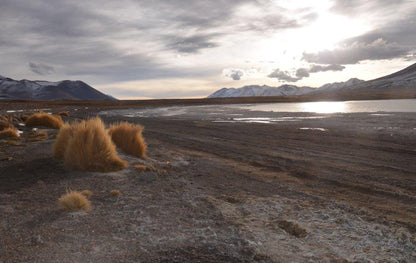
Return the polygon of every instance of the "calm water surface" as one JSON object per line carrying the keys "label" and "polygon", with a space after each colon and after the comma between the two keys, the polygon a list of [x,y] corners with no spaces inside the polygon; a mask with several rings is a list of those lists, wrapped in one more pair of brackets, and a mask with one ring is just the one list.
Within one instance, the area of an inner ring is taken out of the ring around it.
{"label": "calm water surface", "polygon": [[277,103],[257,104],[235,105],[238,108],[247,109],[253,111],[290,112],[301,112],[324,113],[348,113],[371,112],[416,112],[416,99],[405,99],[403,100],[378,100],[356,101],[323,102],[313,102],[291,103]]}
{"label": "calm water surface", "polygon": [[[216,105],[194,106],[182,106],[164,107],[140,109],[130,109],[103,111],[99,114],[106,115],[119,115],[127,117],[158,117],[203,120],[210,120],[218,122],[247,122],[268,123],[298,121],[327,118],[332,114],[355,113],[365,113],[376,116],[388,116],[398,112],[416,112],[416,99],[408,99],[404,100],[383,100],[361,101],[320,102],[286,103],[250,104],[234,104]],[[304,113],[296,117],[296,113]]]}

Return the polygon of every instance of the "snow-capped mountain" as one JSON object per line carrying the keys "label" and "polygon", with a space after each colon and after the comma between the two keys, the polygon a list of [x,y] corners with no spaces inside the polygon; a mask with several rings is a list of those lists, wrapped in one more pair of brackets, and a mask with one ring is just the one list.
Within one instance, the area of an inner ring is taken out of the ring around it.
{"label": "snow-capped mountain", "polygon": [[34,80],[36,81],[24,80],[26,79],[20,81],[0,76],[0,100],[114,100],[114,98],[102,93],[81,81],[73,81],[67,80],[55,82],[44,81]]}
{"label": "snow-capped mountain", "polygon": [[309,93],[315,90],[315,89],[308,87],[299,87],[292,85],[283,85],[279,87],[273,87],[265,85],[261,86],[257,85],[253,85],[249,86],[245,86],[241,88],[223,88],[219,90],[208,96],[208,98],[227,97],[240,97],[263,96],[282,96],[301,95]]}
{"label": "snow-capped mountain", "polygon": [[319,91],[325,91],[338,89],[342,88],[351,87],[366,81],[355,78],[352,78],[347,81],[343,82],[341,82],[329,83],[324,85],[319,88]]}
{"label": "snow-capped mountain", "polygon": [[[359,82],[352,85],[346,86],[342,86],[332,91],[337,92],[349,93],[347,92],[364,93],[386,92],[390,93],[416,91],[416,63],[408,67],[395,73],[379,78],[372,80]],[[317,92],[322,90],[320,88]]]}
{"label": "snow-capped mountain", "polygon": [[208,98],[229,97],[265,96],[280,96],[303,95],[307,94],[320,96],[323,95],[332,95],[339,94],[348,95],[371,94],[379,93],[390,94],[406,93],[410,97],[416,96],[416,64],[415,64],[395,73],[377,79],[366,81],[355,78],[350,79],[344,82],[339,82],[326,84],[318,88],[304,87],[299,87],[292,85],[283,85],[279,87],[261,86],[255,85],[249,86],[245,86],[241,88],[224,88],[219,90],[208,96]]}

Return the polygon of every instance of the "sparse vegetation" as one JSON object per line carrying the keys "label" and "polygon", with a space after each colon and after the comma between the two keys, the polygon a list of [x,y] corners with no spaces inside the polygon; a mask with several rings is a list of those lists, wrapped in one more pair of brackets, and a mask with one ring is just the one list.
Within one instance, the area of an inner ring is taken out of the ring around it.
{"label": "sparse vegetation", "polygon": [[84,190],[80,192],[82,193],[81,194],[88,198],[92,196],[93,192],[92,194],[92,191],[88,190]]}
{"label": "sparse vegetation", "polygon": [[108,131],[111,137],[115,144],[125,152],[140,158],[146,158],[147,146],[142,135],[143,127],[140,125],[135,124],[131,124],[127,122],[122,122],[117,124],[111,125]]}
{"label": "sparse vegetation", "polygon": [[151,166],[139,165],[134,165],[133,167],[137,170],[141,172],[150,171],[155,171],[155,170],[154,166],[150,165]]}
{"label": "sparse vegetation", "polygon": [[43,126],[58,129],[63,125],[63,122],[61,116],[57,115],[51,115],[41,111],[42,112],[36,113],[27,118],[25,122],[26,126],[30,127],[37,126]]}
{"label": "sparse vegetation", "polygon": [[287,233],[296,237],[301,238],[306,237],[308,234],[306,230],[304,229],[297,223],[292,222],[284,220],[278,220],[277,223],[278,227],[282,229],[287,232]]}
{"label": "sparse vegetation", "polygon": [[117,197],[121,195],[121,192],[118,190],[112,190],[110,193],[111,196],[117,196]]}
{"label": "sparse vegetation", "polygon": [[44,131],[34,130],[34,132],[33,130],[29,136],[28,141],[34,142],[35,141],[42,141],[48,138],[48,135],[46,131]]}
{"label": "sparse vegetation", "polygon": [[9,138],[19,138],[18,130],[16,128],[12,126],[12,128],[7,128],[0,131],[0,139]]}
{"label": "sparse vegetation", "polygon": [[0,131],[1,131],[5,129],[13,127],[13,125],[11,125],[8,121],[4,120],[0,120]]}
{"label": "sparse vegetation", "polygon": [[69,117],[69,112],[65,111],[61,112],[59,112],[58,115],[62,116]]}
{"label": "sparse vegetation", "polygon": [[144,172],[146,171],[146,166],[144,165],[134,165],[134,168],[139,171]]}
{"label": "sparse vegetation", "polygon": [[63,126],[58,134],[53,151],[55,157],[63,160],[64,165],[72,169],[80,170],[106,172],[124,169],[128,165],[125,161],[118,157],[115,146],[107,132],[103,123],[99,117],[74,123],[70,125],[66,124]]}
{"label": "sparse vegetation", "polygon": [[61,127],[53,147],[53,154],[55,158],[63,160],[68,144],[69,141],[72,136],[73,126],[70,125],[66,123],[61,126]]}
{"label": "sparse vegetation", "polygon": [[60,208],[66,211],[74,211],[83,210],[87,211],[90,210],[90,203],[86,197],[84,195],[77,191],[70,191],[65,194],[65,195],[61,196],[59,200],[59,204]]}

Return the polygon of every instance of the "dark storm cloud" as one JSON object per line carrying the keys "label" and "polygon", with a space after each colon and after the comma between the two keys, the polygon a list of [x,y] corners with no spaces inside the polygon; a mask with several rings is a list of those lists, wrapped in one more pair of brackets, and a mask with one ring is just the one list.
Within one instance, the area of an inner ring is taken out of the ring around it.
{"label": "dark storm cloud", "polygon": [[[406,58],[410,54],[416,50],[416,11],[413,6],[413,10],[410,9],[406,14],[402,14],[393,21],[385,24],[376,29],[359,36],[342,41],[337,48],[330,50],[325,50],[315,53],[310,53],[304,52],[303,59],[310,63],[327,64],[355,64],[365,60],[376,60],[400,58]],[[386,7],[400,4],[403,1],[381,1],[337,1],[339,7],[344,3],[351,3],[350,8],[357,8],[356,12],[360,12],[361,16],[366,11],[370,12],[373,5],[375,10]],[[385,5],[376,9],[375,4],[377,3]]]}
{"label": "dark storm cloud", "polygon": [[228,77],[234,80],[240,80],[243,75],[244,77],[244,71],[240,69],[224,69],[223,71],[223,75],[226,77]]}
{"label": "dark storm cloud", "polygon": [[304,68],[300,68],[296,70],[296,77],[300,79],[301,79],[305,77],[309,77],[310,75],[308,69]]}
{"label": "dark storm cloud", "polygon": [[267,76],[270,78],[275,78],[279,80],[279,81],[286,82],[296,82],[302,78],[296,77],[292,77],[290,73],[287,71],[283,71],[279,69],[276,69]]}
{"label": "dark storm cloud", "polygon": [[[23,72],[28,62],[41,61],[47,65],[54,65],[61,73],[69,75],[86,75],[110,81],[192,76],[199,76],[216,72],[204,64],[197,67],[179,68],[171,62],[166,62],[161,52],[169,52],[173,51],[190,55],[219,47],[221,43],[217,38],[231,34],[259,31],[261,33],[299,26],[314,18],[314,14],[304,10],[298,19],[292,18],[283,12],[259,14],[248,20],[236,11],[243,5],[249,5],[266,10],[270,5],[270,1],[250,0],[223,0],[201,1],[187,0],[173,1],[131,0],[100,0],[82,2],[74,0],[40,0],[36,1],[16,0],[1,0],[0,9],[0,56],[3,62],[0,61],[0,71],[5,72],[11,60],[17,68],[20,63]],[[29,69],[38,74],[42,72],[39,66],[33,65]],[[129,46],[137,47],[130,51]]]}
{"label": "dark storm cloud", "polygon": [[312,65],[308,68],[298,68],[295,73],[295,77],[294,77],[287,71],[283,71],[279,69],[274,70],[274,71],[267,76],[270,78],[275,78],[283,82],[295,82],[301,80],[301,79],[309,77],[311,73],[323,72],[328,71],[341,71],[346,68],[345,67],[341,65],[337,65],[333,64],[334,65]]}
{"label": "dark storm cloud", "polygon": [[324,66],[322,65],[312,65],[309,70],[309,73],[323,72],[328,71],[343,71],[341,70],[345,69],[345,66],[333,64],[331,65]]}
{"label": "dark storm cloud", "polygon": [[211,40],[215,35],[211,34],[212,35],[196,35],[188,37],[171,37],[172,39],[172,43],[167,45],[169,49],[170,48],[173,49],[181,53],[196,53],[203,49],[209,48],[213,48],[218,46],[219,45]]}
{"label": "dark storm cloud", "polygon": [[387,9],[394,10],[394,8],[402,4],[406,0],[368,0],[364,1],[360,0],[334,0],[333,5],[330,11],[341,14],[351,16],[358,16],[364,14],[362,13],[370,12],[372,13],[379,10]]}
{"label": "dark storm cloud", "polygon": [[42,75],[46,75],[54,73],[55,71],[54,67],[52,66],[40,63],[29,62],[29,67],[31,71],[37,74]]}
{"label": "dark storm cloud", "polygon": [[369,43],[356,41],[350,44],[349,43],[345,43],[339,48],[332,50],[325,50],[315,53],[303,53],[303,59],[310,63],[329,64],[355,64],[364,60],[373,60],[390,59],[404,57],[408,52],[412,50],[412,47],[407,46],[392,42],[388,42],[381,38]]}

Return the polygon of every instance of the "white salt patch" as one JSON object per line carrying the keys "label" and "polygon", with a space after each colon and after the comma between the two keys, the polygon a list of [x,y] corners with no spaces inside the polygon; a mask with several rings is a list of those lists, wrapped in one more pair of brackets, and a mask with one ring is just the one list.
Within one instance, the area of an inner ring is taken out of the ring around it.
{"label": "white salt patch", "polygon": [[323,131],[327,131],[327,129],[321,128],[313,128],[307,127],[298,128],[301,130],[314,130]]}
{"label": "white salt patch", "polygon": [[20,123],[17,125],[24,127],[26,125],[24,123]]}
{"label": "white salt patch", "polygon": [[239,121],[248,121],[259,120],[266,121],[264,120],[268,121],[271,119],[269,118],[260,117],[257,117],[253,118],[234,118],[234,120]]}
{"label": "white salt patch", "polygon": [[5,112],[9,113],[22,112],[24,111],[22,110],[8,110]]}
{"label": "white salt patch", "polygon": [[22,133],[23,135],[23,131],[17,130],[19,136],[19,138]]}
{"label": "white salt patch", "polygon": [[395,114],[371,114],[369,115],[376,116],[391,116]]}

